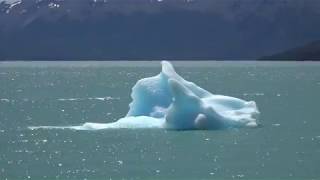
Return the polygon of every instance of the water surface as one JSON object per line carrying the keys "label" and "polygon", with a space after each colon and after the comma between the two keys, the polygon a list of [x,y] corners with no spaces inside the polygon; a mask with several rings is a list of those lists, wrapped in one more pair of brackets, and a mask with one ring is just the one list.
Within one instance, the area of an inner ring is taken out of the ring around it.
{"label": "water surface", "polygon": [[310,62],[174,62],[177,72],[187,80],[195,82],[212,93],[237,97],[243,99],[256,101],[261,113],[259,121],[262,127],[253,129],[236,129],[224,131],[169,131],[162,129],[127,129],[92,131],[52,130],[30,130],[26,127],[45,125],[60,126],[77,125],[87,122],[112,122],[127,114],[131,88],[140,78],[156,75],[160,70],[160,62],[1,62],[0,67],[0,179],[134,179],[319,179],[320,151],[320,123],[319,119],[320,85],[320,63]]}

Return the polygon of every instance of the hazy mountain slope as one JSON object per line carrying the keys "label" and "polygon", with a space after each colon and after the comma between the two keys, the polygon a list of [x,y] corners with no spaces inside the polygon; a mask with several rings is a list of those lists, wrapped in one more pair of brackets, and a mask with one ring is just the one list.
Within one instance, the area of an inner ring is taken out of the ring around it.
{"label": "hazy mountain slope", "polygon": [[28,59],[39,60],[70,59],[74,60],[83,59],[253,59],[285,50],[320,38],[320,1],[311,0],[180,0],[119,0],[23,0],[19,1],[5,2],[0,3],[0,59]]}

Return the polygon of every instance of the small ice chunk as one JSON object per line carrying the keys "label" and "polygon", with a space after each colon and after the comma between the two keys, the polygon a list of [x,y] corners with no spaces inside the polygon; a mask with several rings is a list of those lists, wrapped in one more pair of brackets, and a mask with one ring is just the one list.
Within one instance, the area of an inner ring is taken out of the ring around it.
{"label": "small ice chunk", "polygon": [[271,125],[277,127],[281,125],[277,123]]}
{"label": "small ice chunk", "polygon": [[0,99],[1,102],[4,102],[9,103],[11,101],[9,99],[3,98],[4,99]]}

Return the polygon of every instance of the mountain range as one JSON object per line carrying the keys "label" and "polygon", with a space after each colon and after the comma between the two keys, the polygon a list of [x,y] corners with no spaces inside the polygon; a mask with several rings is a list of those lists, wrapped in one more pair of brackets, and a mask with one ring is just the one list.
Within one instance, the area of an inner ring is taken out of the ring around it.
{"label": "mountain range", "polygon": [[[253,60],[272,55],[320,39],[320,1],[316,0],[1,0],[0,5],[0,60],[156,60],[163,59],[186,60]],[[313,58],[320,59],[320,54]]]}

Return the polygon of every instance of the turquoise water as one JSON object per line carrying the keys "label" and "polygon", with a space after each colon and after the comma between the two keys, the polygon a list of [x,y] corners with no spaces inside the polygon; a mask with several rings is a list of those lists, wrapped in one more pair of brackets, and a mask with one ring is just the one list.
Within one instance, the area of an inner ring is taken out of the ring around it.
{"label": "turquoise water", "polygon": [[201,179],[320,179],[320,120],[318,115],[320,98],[320,63],[308,62],[174,62],[177,71],[187,80],[192,81],[211,92],[256,101],[261,113],[259,128],[249,128],[220,131],[169,131],[162,129],[121,129],[94,131],[54,130],[30,130],[26,127],[43,125],[60,126],[78,125],[87,122],[112,122],[124,116],[128,110],[131,88],[139,79],[157,74],[160,70],[160,62],[1,62],[0,67],[0,179]]}

